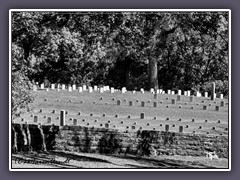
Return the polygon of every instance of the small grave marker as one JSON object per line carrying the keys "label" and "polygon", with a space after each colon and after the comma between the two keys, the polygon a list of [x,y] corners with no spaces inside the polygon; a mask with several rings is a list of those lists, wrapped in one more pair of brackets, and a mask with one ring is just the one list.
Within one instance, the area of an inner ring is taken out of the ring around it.
{"label": "small grave marker", "polygon": [[168,132],[169,130],[169,125],[165,125],[165,131]]}
{"label": "small grave marker", "polygon": [[157,107],[157,102],[153,102],[153,107]]}
{"label": "small grave marker", "polygon": [[77,119],[73,119],[73,125],[76,125],[74,126],[78,125],[78,120]]}
{"label": "small grave marker", "polygon": [[176,104],[176,100],[174,99],[171,100],[172,104]]}
{"label": "small grave marker", "polygon": [[50,124],[51,122],[51,117],[48,117],[47,119],[47,123]]}
{"label": "small grave marker", "polygon": [[60,115],[60,126],[65,126],[65,114],[68,112],[66,111],[65,113],[65,110],[61,110]]}

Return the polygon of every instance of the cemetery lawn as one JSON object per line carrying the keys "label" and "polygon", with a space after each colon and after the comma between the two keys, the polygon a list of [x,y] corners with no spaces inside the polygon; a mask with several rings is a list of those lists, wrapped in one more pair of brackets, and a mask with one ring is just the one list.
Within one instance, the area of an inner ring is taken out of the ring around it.
{"label": "cemetery lawn", "polygon": [[[66,124],[73,125],[73,119],[78,119],[78,124],[84,126],[93,127],[100,127],[101,123],[104,128],[104,124],[110,122],[110,128],[116,128],[120,130],[126,130],[126,126],[131,127],[135,122],[136,126],[136,130],[140,128],[148,130],[152,130],[165,131],[165,124],[170,124],[170,131],[178,132],[180,125],[184,127],[184,133],[191,133],[194,131],[198,134],[217,134],[228,135],[228,99],[217,99],[213,102],[210,98],[200,97],[194,97],[194,102],[189,102],[189,96],[181,96],[181,101],[177,101],[176,104],[171,104],[171,99],[176,99],[177,95],[159,94],[157,99],[149,92],[145,92],[145,94],[128,92],[124,94],[118,91],[112,94],[109,91],[102,93],[97,92],[89,93],[87,91],[80,93],[77,91],[69,92],[66,90],[49,90],[48,92],[44,90],[39,90],[35,92],[34,91],[36,99],[31,106],[33,110],[30,112],[24,114],[15,120],[16,123],[23,123],[26,121],[30,124],[38,124],[39,122],[42,124],[47,124],[47,118],[51,116],[51,124],[60,125],[59,115],[61,110],[66,110]],[[220,105],[220,101],[224,101],[225,105],[224,107],[220,107],[220,111],[216,111],[215,107]],[[38,122],[34,123],[33,118],[34,115],[38,116]],[[140,113],[145,113],[145,119],[140,119]],[[158,107],[153,107],[153,102],[157,102]],[[145,101],[145,107],[141,107],[141,102]],[[121,105],[117,105],[117,100],[121,100]],[[129,101],[133,101],[133,106],[129,106]],[[203,110],[203,105],[207,105],[207,110]],[[39,112],[41,108],[43,112]],[[54,109],[56,113],[52,113]],[[115,115],[119,116],[116,119]]]}

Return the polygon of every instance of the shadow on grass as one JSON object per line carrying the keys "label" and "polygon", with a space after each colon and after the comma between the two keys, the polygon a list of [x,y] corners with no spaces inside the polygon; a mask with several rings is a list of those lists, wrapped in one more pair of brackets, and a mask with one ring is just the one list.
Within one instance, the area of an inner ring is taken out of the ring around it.
{"label": "shadow on grass", "polygon": [[180,169],[192,169],[196,168],[197,169],[202,168],[200,169],[207,168],[205,169],[214,168],[216,167],[208,166],[206,165],[198,162],[186,161],[177,160],[167,159],[155,159],[148,157],[141,157],[125,155],[124,156],[116,155],[110,155],[113,157],[119,158],[127,160],[133,160],[139,163],[140,164],[144,164],[144,166],[138,165],[125,164],[128,166],[130,166],[133,168],[162,168],[160,169],[168,168],[175,169],[173,168]]}

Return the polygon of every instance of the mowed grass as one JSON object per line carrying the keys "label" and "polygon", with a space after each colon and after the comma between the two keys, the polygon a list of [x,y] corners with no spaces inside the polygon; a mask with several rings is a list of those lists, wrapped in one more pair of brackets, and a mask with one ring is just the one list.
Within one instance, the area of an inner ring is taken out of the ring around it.
{"label": "mowed grass", "polygon": [[[228,135],[228,122],[229,120],[228,99],[217,99],[213,102],[210,98],[198,97],[194,97],[194,102],[190,102],[190,97],[181,95],[181,101],[176,101],[176,105],[171,103],[172,99],[177,99],[177,95],[159,94],[157,99],[154,99],[154,95],[149,92],[142,93],[138,92],[134,94],[131,92],[127,92],[123,94],[119,91],[112,94],[109,90],[102,93],[94,90],[92,94],[87,91],[81,93],[77,91],[68,92],[68,90],[51,90],[47,91],[43,90],[39,90],[35,92],[36,100],[30,105],[34,108],[32,111],[24,114],[20,117],[13,120],[18,123],[25,123],[26,121],[30,124],[53,124],[60,125],[60,110],[67,110],[66,119],[66,124],[73,125],[73,119],[78,119],[78,125],[93,127],[104,127],[107,122],[110,128],[113,128],[121,130],[138,130],[139,128],[149,130],[165,131],[165,125],[169,125],[169,131],[174,132],[179,132],[179,126],[183,126],[183,132],[187,133],[225,135]],[[220,107],[220,111],[216,111],[215,107],[220,105],[220,101],[224,101],[224,107]],[[145,119],[140,119],[140,113],[145,113]],[[38,122],[34,122],[34,116],[38,116]],[[51,123],[48,123],[47,118],[51,116]],[[145,107],[140,106],[143,100],[145,103]],[[121,105],[117,105],[117,100],[121,100]],[[129,101],[133,101],[133,106],[129,106]],[[153,102],[157,102],[157,107],[153,107]],[[203,105],[207,105],[207,110],[203,110]],[[43,112],[39,112],[41,108]],[[54,109],[56,113],[52,113]]]}

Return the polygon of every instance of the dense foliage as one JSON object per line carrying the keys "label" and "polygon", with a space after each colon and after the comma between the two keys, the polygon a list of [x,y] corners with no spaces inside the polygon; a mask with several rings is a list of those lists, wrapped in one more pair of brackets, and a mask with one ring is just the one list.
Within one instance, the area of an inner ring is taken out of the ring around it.
{"label": "dense foliage", "polygon": [[[226,86],[228,79],[228,37],[228,12],[222,12],[110,12],[74,12],[70,13],[64,12],[12,12],[12,68],[13,72],[19,72],[31,81],[42,83],[46,79],[53,83],[100,85],[107,84],[116,88],[125,86],[129,89],[149,88],[206,90],[209,82],[215,81]],[[228,90],[219,88],[218,91],[228,95]]]}

